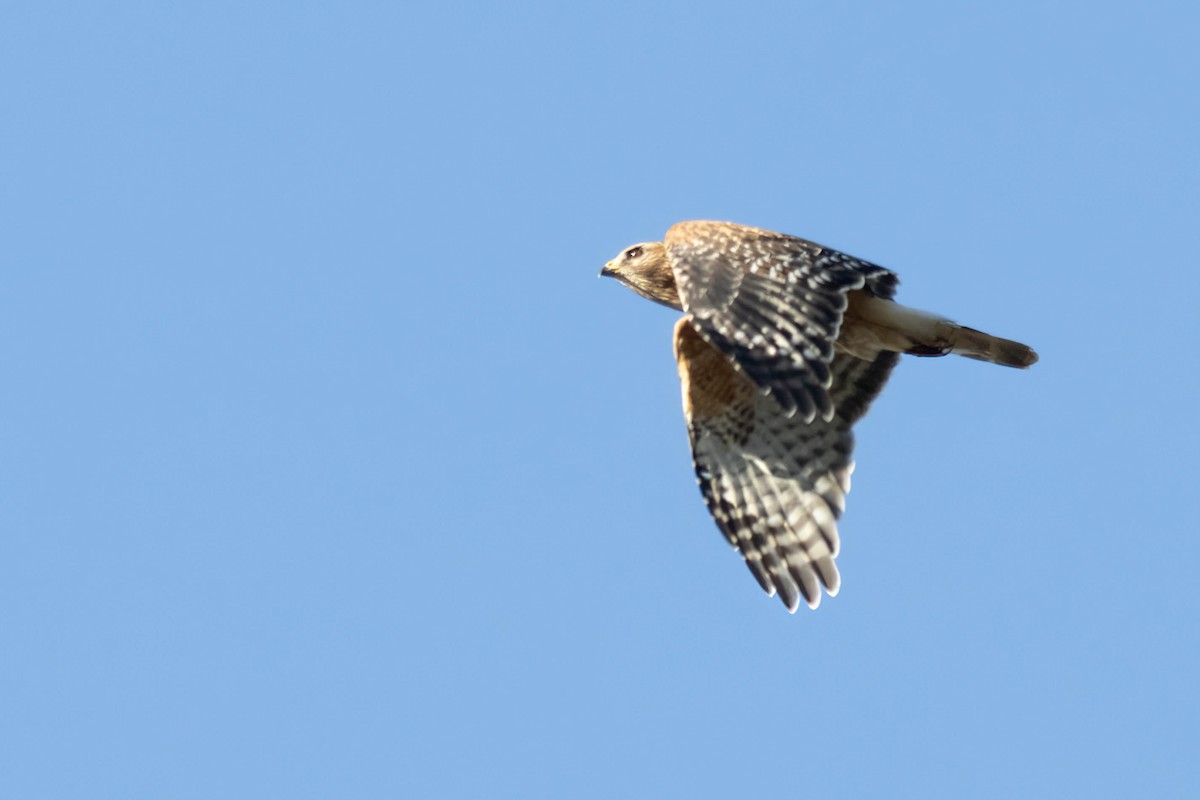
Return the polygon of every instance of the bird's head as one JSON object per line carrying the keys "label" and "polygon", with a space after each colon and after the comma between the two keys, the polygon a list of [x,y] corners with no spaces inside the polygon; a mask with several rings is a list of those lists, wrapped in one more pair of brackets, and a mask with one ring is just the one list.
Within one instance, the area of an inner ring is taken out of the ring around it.
{"label": "bird's head", "polygon": [[606,263],[599,275],[613,277],[643,297],[679,310],[681,306],[676,287],[675,277],[662,242],[644,242],[625,248],[617,257]]}

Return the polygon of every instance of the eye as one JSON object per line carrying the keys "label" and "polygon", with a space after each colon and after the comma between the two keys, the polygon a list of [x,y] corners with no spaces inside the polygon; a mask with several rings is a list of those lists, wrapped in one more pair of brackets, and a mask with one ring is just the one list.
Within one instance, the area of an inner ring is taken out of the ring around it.
{"label": "eye", "polygon": [[636,259],[642,255],[642,249],[639,245],[638,247],[633,247],[627,250],[625,254],[626,259]]}

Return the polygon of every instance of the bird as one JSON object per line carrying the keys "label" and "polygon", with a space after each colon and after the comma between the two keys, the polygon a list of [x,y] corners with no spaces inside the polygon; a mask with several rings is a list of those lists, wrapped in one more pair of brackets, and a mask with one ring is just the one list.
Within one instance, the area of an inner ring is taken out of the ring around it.
{"label": "bird", "polygon": [[674,326],[674,351],[682,387],[683,407],[696,479],[711,516],[768,596],[778,596],[791,614],[802,600],[816,610],[823,595],[836,596],[842,580],[835,560],[841,550],[838,529],[853,469],[853,426],[868,411],[902,355],[939,356],[953,354],[1015,368],[1028,368],[1039,359],[1031,347],[957,324],[944,317],[896,304],[897,275],[884,267],[795,236],[729,222],[687,221],[672,225],[662,241],[640,243],[625,248],[600,271],[643,297],[684,313]]}

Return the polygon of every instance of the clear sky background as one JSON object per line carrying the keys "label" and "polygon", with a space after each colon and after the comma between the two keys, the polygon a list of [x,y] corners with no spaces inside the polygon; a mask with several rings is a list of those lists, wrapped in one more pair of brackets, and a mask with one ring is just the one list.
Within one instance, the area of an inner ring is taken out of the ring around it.
{"label": "clear sky background", "polygon": [[[4,4],[0,29],[0,796],[42,798],[1195,797],[1200,788],[1200,516],[1197,512],[1197,226],[1200,219],[1200,19],[1193,3],[46,3]],[[763,594],[709,519],[692,477],[669,335],[676,316],[596,274],[623,247],[695,218],[727,219],[802,235],[896,269],[903,301],[1036,346],[1043,361],[1026,373],[959,359],[906,359],[858,432],[858,469],[843,526],[842,594],[794,617]]]}

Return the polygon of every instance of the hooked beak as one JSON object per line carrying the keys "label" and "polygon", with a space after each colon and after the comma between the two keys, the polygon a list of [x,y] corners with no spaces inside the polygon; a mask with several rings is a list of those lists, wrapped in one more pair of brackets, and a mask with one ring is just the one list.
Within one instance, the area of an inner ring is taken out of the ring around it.
{"label": "hooked beak", "polygon": [[600,277],[610,276],[615,276],[616,270],[612,267],[613,262],[609,261],[603,267],[599,274]]}

